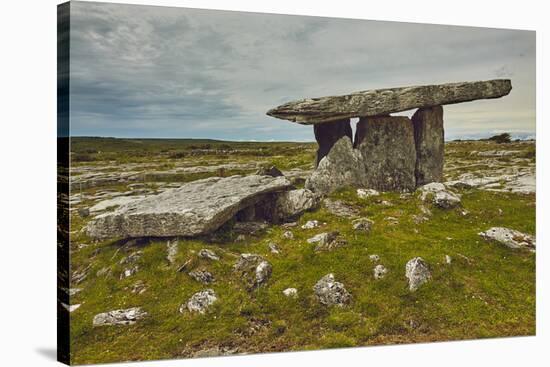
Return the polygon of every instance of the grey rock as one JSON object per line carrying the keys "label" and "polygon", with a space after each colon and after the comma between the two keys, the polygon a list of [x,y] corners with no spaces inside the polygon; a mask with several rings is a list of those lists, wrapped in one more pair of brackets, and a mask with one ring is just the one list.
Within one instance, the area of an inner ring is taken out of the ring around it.
{"label": "grey rock", "polygon": [[461,202],[460,196],[446,189],[445,185],[437,182],[433,182],[422,186],[419,188],[421,200],[425,201],[431,198],[432,203],[437,206],[444,209],[449,209],[458,206]]}
{"label": "grey rock", "polygon": [[123,279],[131,276],[135,274],[139,271],[139,267],[140,266],[136,265],[135,266],[128,268],[123,271],[120,276],[120,279]]}
{"label": "grey rock", "polygon": [[378,266],[377,264],[373,270],[373,272],[374,278],[377,280],[384,278],[388,271],[387,268],[383,267],[385,266],[380,264]]}
{"label": "grey rock", "polygon": [[135,251],[129,255],[124,257],[120,260],[119,264],[124,265],[128,264],[132,264],[136,262],[142,257],[143,253],[142,251]]}
{"label": "grey rock", "polygon": [[443,107],[439,106],[433,106],[435,107],[423,108],[418,109],[412,117],[416,151],[416,166],[415,173],[417,186],[423,185],[432,182],[441,182],[443,177],[444,151]]}
{"label": "grey rock", "polygon": [[280,250],[277,244],[273,242],[270,242],[268,245],[270,252],[274,254],[279,254],[280,252]]}
{"label": "grey rock", "polygon": [[155,237],[194,236],[211,233],[229,220],[238,212],[246,207],[253,205],[266,194],[286,190],[291,186],[289,181],[283,177],[276,177],[252,175],[248,176],[215,177],[199,180],[184,184],[178,188],[169,189],[159,194],[150,196],[121,206],[113,212],[102,214],[97,217],[87,225],[86,230],[89,236],[96,239],[138,237]]}
{"label": "grey rock", "polygon": [[367,218],[359,218],[352,221],[352,226],[355,231],[358,231],[368,233],[370,232],[374,223],[373,221]]}
{"label": "grey rock", "polygon": [[445,262],[446,264],[450,264],[452,263],[452,259],[451,256],[447,255],[445,255]]}
{"label": "grey rock", "polygon": [[349,137],[350,141],[352,138],[352,131],[349,119],[344,119],[342,120],[333,121],[323,124],[318,124],[314,125],[314,133],[318,146],[315,163],[314,167],[317,167],[322,158],[326,156],[330,151],[335,143],[341,138],[345,136]]}
{"label": "grey rock", "polygon": [[210,306],[216,302],[218,298],[213,289],[207,289],[193,294],[188,301],[180,306],[179,311],[180,313],[184,313],[187,309],[190,312],[197,312],[201,314],[204,314]]}
{"label": "grey rock", "polygon": [[261,255],[245,253],[240,255],[239,259],[234,265],[234,269],[240,276],[249,290],[256,288],[266,283],[272,272],[272,267],[270,263],[265,260]]}
{"label": "grey rock", "polygon": [[147,316],[147,312],[143,311],[140,307],[135,307],[131,308],[125,309],[120,309],[98,314],[94,316],[93,321],[93,326],[118,325],[130,325],[135,324],[138,320],[142,319]]}
{"label": "grey rock", "polygon": [[307,211],[313,210],[320,205],[320,196],[307,189],[296,189],[283,192],[277,195],[275,206],[276,216],[278,220],[284,220],[296,217]]}
{"label": "grey rock", "polygon": [[536,241],[534,237],[528,234],[523,233],[519,231],[503,227],[492,227],[486,231],[478,233],[480,236],[487,240],[495,241],[508,247],[514,249],[518,249],[523,248],[533,250],[536,248]]}
{"label": "grey rock", "polygon": [[289,231],[285,231],[283,234],[283,238],[288,239],[294,239],[294,235],[293,232]]}
{"label": "grey rock", "polygon": [[465,102],[481,99],[499,98],[508,94],[512,88],[510,80],[506,79],[499,79],[495,80],[441,84],[361,91],[345,95],[303,99],[286,103],[268,111],[267,115],[306,125],[322,123],[356,117],[377,116],[418,108]]}
{"label": "grey rock", "polygon": [[201,258],[202,258],[214,261],[219,261],[220,259],[218,255],[212,251],[208,249],[202,249],[198,252],[198,256]]}
{"label": "grey rock", "polygon": [[346,203],[340,200],[333,200],[328,198],[323,201],[324,207],[332,214],[341,217],[347,218],[351,218],[355,217],[359,214],[359,210],[353,206]]}
{"label": "grey rock", "polygon": [[343,307],[351,301],[351,296],[342,283],[335,281],[335,276],[331,273],[326,275],[322,278],[314,285],[313,289],[316,296],[320,303],[326,306],[334,306]]}
{"label": "grey rock", "polygon": [[366,171],[364,161],[360,151],[353,148],[352,141],[349,137],[345,136],[337,141],[326,156],[322,158],[317,167],[306,181],[305,186],[308,189],[319,194],[327,194],[337,189],[350,186],[364,186],[366,182]]}
{"label": "grey rock", "polygon": [[369,255],[369,258],[371,262],[378,262],[380,259],[379,255],[375,254],[371,254],[373,255]]}
{"label": "grey rock", "polygon": [[188,273],[189,276],[195,280],[201,283],[205,284],[209,284],[215,281],[215,279],[213,275],[209,272],[201,269],[202,270],[195,270]]}
{"label": "grey rock", "polygon": [[283,176],[283,173],[275,166],[264,166],[257,170],[255,174],[258,175],[265,176],[278,177]]}
{"label": "grey rock", "polygon": [[415,291],[422,285],[428,281],[431,277],[431,273],[429,269],[428,265],[421,257],[417,257],[412,259],[407,262],[406,267],[405,276],[407,277],[409,284],[409,291]]}
{"label": "grey rock", "polygon": [[317,243],[323,245],[327,244],[331,242],[336,239],[339,233],[336,231],[332,231],[334,232],[327,232],[318,234],[313,237],[308,239],[307,242],[310,243]]}
{"label": "grey rock", "polygon": [[372,189],[368,189],[360,188],[356,190],[357,196],[361,199],[365,199],[369,197],[381,195],[380,194],[377,190]]}
{"label": "grey rock", "polygon": [[415,175],[416,153],[414,138],[413,125],[410,119],[404,116],[379,116],[375,117],[361,118],[357,125],[354,147],[361,152],[366,172],[366,177],[362,186],[382,191],[413,191],[416,185]]}
{"label": "grey rock", "polygon": [[145,283],[142,281],[140,280],[138,281],[132,285],[131,289],[131,293],[137,294],[141,294],[145,292],[147,288]]}
{"label": "grey rock", "polygon": [[298,292],[296,288],[286,288],[282,293],[287,297],[296,298],[298,294]]}
{"label": "grey rock", "polygon": [[303,229],[311,229],[319,227],[319,221],[315,220],[310,220],[305,223],[305,224],[300,227]]}

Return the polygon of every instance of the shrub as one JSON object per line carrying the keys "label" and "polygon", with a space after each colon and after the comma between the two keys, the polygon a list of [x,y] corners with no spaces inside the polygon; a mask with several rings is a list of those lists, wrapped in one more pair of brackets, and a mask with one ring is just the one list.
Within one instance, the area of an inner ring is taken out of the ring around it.
{"label": "shrub", "polygon": [[487,140],[496,142],[497,143],[510,143],[511,141],[511,137],[509,133],[501,133],[503,134],[495,135],[493,136],[487,139]]}

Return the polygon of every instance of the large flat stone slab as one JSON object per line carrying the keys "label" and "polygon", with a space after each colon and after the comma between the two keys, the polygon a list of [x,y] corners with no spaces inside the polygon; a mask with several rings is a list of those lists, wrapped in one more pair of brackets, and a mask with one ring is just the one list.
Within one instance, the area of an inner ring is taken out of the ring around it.
{"label": "large flat stone slab", "polygon": [[214,177],[195,181],[185,184],[178,188],[170,189],[160,194],[151,196],[122,205],[112,212],[99,215],[85,227],[89,236],[96,239],[115,238],[152,237],[195,236],[210,233],[225,223],[243,209],[251,206],[264,199],[266,194],[289,189],[292,184],[283,176],[277,177],[253,175],[249,176],[238,176],[224,178]]}
{"label": "large flat stone slab", "polygon": [[309,125],[350,118],[384,115],[419,108],[423,108],[441,105],[461,103],[475,100],[499,98],[509,94],[512,88],[510,79],[496,79],[496,80],[454,83],[371,90],[357,92],[345,95],[303,99],[286,103],[268,111],[267,115],[305,125]]}

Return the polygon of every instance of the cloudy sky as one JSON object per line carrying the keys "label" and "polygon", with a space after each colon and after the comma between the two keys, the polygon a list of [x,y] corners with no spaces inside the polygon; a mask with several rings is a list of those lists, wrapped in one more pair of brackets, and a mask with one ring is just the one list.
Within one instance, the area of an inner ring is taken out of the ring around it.
{"label": "cloudy sky", "polygon": [[341,94],[362,90],[412,85],[505,78],[512,79],[513,90],[510,95],[501,99],[472,102],[444,107],[446,139],[487,136],[506,131],[520,137],[535,136],[535,32],[313,17],[278,15],[99,3],[71,2],[70,84],[71,90],[71,136],[83,136],[202,138],[267,141],[272,140],[313,141],[313,129],[264,115],[268,109],[293,99]]}

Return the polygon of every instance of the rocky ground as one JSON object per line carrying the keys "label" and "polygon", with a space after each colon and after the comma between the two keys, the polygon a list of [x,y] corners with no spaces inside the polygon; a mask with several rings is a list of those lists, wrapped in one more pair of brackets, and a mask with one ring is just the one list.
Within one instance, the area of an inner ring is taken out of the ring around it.
{"label": "rocky ground", "polygon": [[70,304],[65,305],[71,313],[71,361],[76,364],[327,348],[535,334],[535,142],[500,143],[469,141],[447,143],[443,185],[431,184],[411,193],[381,193],[370,190],[351,188],[337,191],[321,201],[317,207],[289,222],[277,224],[229,221],[214,233],[192,238],[91,239],[85,228],[96,218],[130,203],[203,178],[253,174],[263,167],[277,166],[295,187],[302,188],[313,167],[316,144],[280,143],[232,143],[207,141],[78,139],[72,141],[71,214],[71,271]]}

